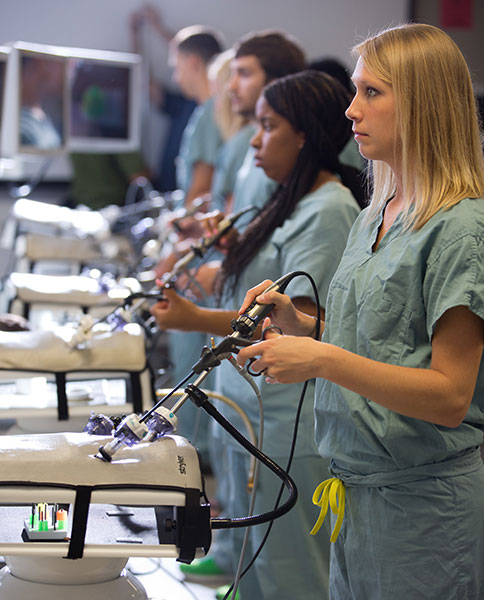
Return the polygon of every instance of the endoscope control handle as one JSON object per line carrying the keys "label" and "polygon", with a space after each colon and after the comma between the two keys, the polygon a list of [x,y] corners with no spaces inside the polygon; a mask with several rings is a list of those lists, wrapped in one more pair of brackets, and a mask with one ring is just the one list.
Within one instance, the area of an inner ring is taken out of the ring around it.
{"label": "endoscope control handle", "polygon": [[[231,326],[235,333],[244,338],[248,338],[252,336],[260,322],[267,316],[268,316],[275,306],[274,304],[261,304],[254,301],[250,305],[246,311],[236,319],[232,320]],[[263,293],[266,293],[270,291],[283,291],[288,283],[284,280],[278,280],[265,289]]]}

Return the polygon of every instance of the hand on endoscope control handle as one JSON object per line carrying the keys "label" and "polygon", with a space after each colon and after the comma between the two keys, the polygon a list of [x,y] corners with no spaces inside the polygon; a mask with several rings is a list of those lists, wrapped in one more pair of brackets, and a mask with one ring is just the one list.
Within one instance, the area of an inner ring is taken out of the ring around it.
{"label": "hand on endoscope control handle", "polygon": [[[219,234],[219,226],[226,217],[222,212],[215,210],[199,218],[199,220],[204,229],[204,236],[213,236]],[[231,227],[217,242],[216,246],[223,254],[227,253],[228,249],[236,240],[239,234],[235,227]]]}
{"label": "hand on endoscope control handle", "polygon": [[174,228],[182,239],[191,238],[198,238],[203,235],[203,226],[201,222],[204,218],[211,199],[211,194],[207,193],[195,199],[190,206],[173,212],[173,217],[168,220],[168,224]]}
{"label": "hand on endoscope control handle", "polygon": [[289,297],[274,290],[266,291],[268,287],[274,283],[270,280],[265,280],[256,286],[248,290],[246,294],[242,305],[238,313],[242,315],[246,313],[252,303],[256,302],[259,304],[274,304],[274,308],[270,312],[271,323],[277,326],[287,335],[305,336],[310,335],[314,328],[315,323],[314,318],[296,308]]}
{"label": "hand on endoscope control handle", "polygon": [[195,240],[182,240],[184,241],[177,242],[174,249],[175,251],[171,252],[158,262],[154,268],[155,276],[158,278],[162,278],[166,274],[171,273],[178,260],[189,252]]}
{"label": "hand on endoscope control handle", "polygon": [[[263,372],[267,383],[282,383],[286,384],[297,383],[319,376],[319,364],[320,356],[326,345],[307,337],[299,337],[288,335],[282,335],[270,329],[264,336],[264,340],[241,349],[237,356],[237,362],[242,366],[250,359],[258,358],[251,363],[250,368],[252,372]],[[264,329],[273,324],[270,319],[266,318],[263,324]]]}
{"label": "hand on endoscope control handle", "polygon": [[173,222],[173,226],[176,231],[178,235],[179,240],[191,240],[192,244],[196,242],[203,234],[203,228],[198,217],[196,216],[189,216],[174,220]]}
{"label": "hand on endoscope control handle", "polygon": [[198,285],[193,284],[193,280],[185,274],[181,274],[176,281],[176,285],[177,289],[182,290],[189,288],[192,295],[199,300],[203,300],[204,296],[211,296],[214,291],[214,281],[220,269],[220,261],[213,261],[202,264],[197,268],[196,273],[193,278]]}
{"label": "hand on endoscope control handle", "polygon": [[[195,304],[177,294],[173,288],[163,287],[164,299],[158,302],[150,308],[150,312],[155,318],[158,326],[163,330],[171,330],[192,331],[197,330],[196,325],[200,323],[200,318],[198,314],[199,309]],[[157,283],[162,285],[162,281]]]}

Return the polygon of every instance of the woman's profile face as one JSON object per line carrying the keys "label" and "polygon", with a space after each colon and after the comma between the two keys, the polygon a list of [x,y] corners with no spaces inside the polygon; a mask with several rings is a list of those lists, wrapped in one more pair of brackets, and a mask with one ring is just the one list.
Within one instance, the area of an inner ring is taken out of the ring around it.
{"label": "woman's profile face", "polygon": [[257,131],[251,140],[251,146],[256,149],[255,158],[255,166],[262,167],[268,177],[279,183],[284,183],[288,178],[294,167],[300,151],[304,144],[304,134],[295,130],[289,121],[274,110],[262,95],[256,103],[256,115],[259,126]]}
{"label": "woman's profile face", "polygon": [[356,93],[351,104],[346,111],[346,115],[353,123],[353,131],[355,139],[359,146],[360,153],[366,158],[372,160],[382,160],[394,168],[397,158],[395,154],[397,146],[394,95],[392,86],[374,75],[367,69],[362,58],[360,57],[355,68],[352,79],[356,88]]}

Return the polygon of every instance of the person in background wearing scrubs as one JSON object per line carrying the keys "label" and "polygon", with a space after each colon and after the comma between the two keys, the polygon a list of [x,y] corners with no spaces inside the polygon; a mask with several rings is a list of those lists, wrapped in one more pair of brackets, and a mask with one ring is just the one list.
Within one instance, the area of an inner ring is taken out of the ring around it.
{"label": "person in background wearing scrubs", "polygon": [[482,363],[484,336],[484,168],[476,106],[469,71],[459,48],[443,31],[430,25],[407,24],[384,31],[355,47],[358,61],[352,78],[357,92],[347,112],[362,155],[372,162],[373,192],[371,203],[354,224],[342,260],[330,285],[322,343],[309,338],[315,321],[296,308],[287,295],[262,292],[270,282],[266,281],[249,291],[241,307],[242,312],[252,300],[276,305],[271,318],[287,335],[270,334],[270,339],[239,352],[240,363],[258,355],[251,369],[264,370],[267,382],[292,384],[316,376],[316,439],[322,456],[331,458],[332,479],[317,489],[313,501],[324,506],[320,493],[325,485],[346,499],[342,527],[332,548],[330,594],[333,600],[351,599],[474,600],[484,597],[484,467],[479,453],[484,427],[484,367]]}
{"label": "person in background wearing scrubs", "polygon": [[[227,88],[233,114],[247,122],[221,149],[220,155],[221,159],[216,169],[211,190],[213,208],[218,208],[226,214],[238,211],[253,205],[263,208],[277,187],[277,183],[268,177],[262,168],[256,166],[253,158],[255,150],[249,146],[257,127],[255,112],[257,99],[265,85],[277,78],[304,70],[307,64],[304,52],[293,36],[281,31],[269,30],[250,33],[242,38],[234,47],[234,56],[231,62],[231,74]],[[186,580],[202,583],[223,583],[233,579],[232,546],[228,537],[229,531],[217,531],[209,556],[194,560],[191,564],[181,564],[180,568]],[[229,473],[221,458],[225,456],[225,434],[215,421],[211,420],[209,430],[210,453],[215,453],[216,460],[210,461],[217,483],[216,499],[217,508],[223,511],[228,502],[225,497],[228,484]],[[212,261],[201,266],[196,275],[197,281],[209,295],[213,289],[213,282],[220,268],[220,262]],[[237,230],[242,231],[254,216],[255,212],[249,212],[237,221]],[[200,354],[200,345],[196,349]]]}
{"label": "person in background wearing scrubs", "polygon": [[[160,12],[154,5],[147,3],[132,13],[130,20],[134,51],[141,51],[143,26],[148,25],[169,44],[169,63],[173,70],[173,78],[186,100],[194,101],[197,105],[194,111],[189,104],[180,104],[168,90],[151,86],[150,93],[153,101],[172,117],[170,135],[165,152],[172,156],[178,142],[180,125],[188,118],[179,143],[179,151],[176,160],[176,186],[185,192],[184,204],[189,208],[195,198],[210,191],[217,151],[222,143],[222,137],[215,121],[212,93],[208,76],[208,65],[224,48],[224,41],[221,33],[212,28],[200,25],[194,25],[183,28],[173,35],[166,25]],[[167,181],[160,181],[160,189],[169,190],[167,176]]]}
{"label": "person in background wearing scrubs", "polygon": [[228,89],[228,83],[231,77],[231,65],[235,51],[231,48],[217,56],[209,66],[209,78],[212,85],[214,97],[215,120],[223,138],[223,143],[219,149],[210,193],[211,209],[217,209],[226,213],[230,212],[230,200],[237,172],[241,165],[243,158],[241,147],[247,149],[251,137],[247,118],[233,111]]}
{"label": "person in background wearing scrubs", "polygon": [[[257,100],[264,86],[278,78],[307,69],[306,56],[298,42],[289,34],[274,29],[247,34],[235,45],[235,56],[232,62],[232,75],[228,86],[233,111],[247,118],[250,122],[249,129],[255,130],[257,123],[255,112]],[[250,205],[255,205],[260,208],[264,207],[276,188],[278,183],[266,175],[263,169],[257,167],[254,160],[254,149],[249,145],[250,135],[244,150],[245,156],[234,183],[232,203],[234,211],[238,211]],[[239,230],[243,222],[239,221]],[[246,226],[249,220],[245,220]]]}
{"label": "person in background wearing scrubs", "polygon": [[[237,160],[232,151],[232,142],[245,123],[241,116],[232,112],[226,88],[227,81],[230,76],[230,63],[233,51],[229,50],[218,55],[209,65],[209,77],[213,93],[216,123],[222,135],[223,143],[218,152],[212,187],[212,202],[207,199],[209,205],[214,205],[216,196],[220,202],[219,208],[224,209],[223,188],[229,177],[229,171],[236,169]],[[197,409],[191,402],[186,402],[179,412],[178,433],[191,441],[196,445],[204,463],[211,465],[210,455],[211,445],[210,433],[212,421],[206,413]],[[199,360],[201,349],[210,342],[204,334],[172,332],[170,338],[172,342],[171,353],[174,364],[174,383],[178,382],[191,371],[191,366]],[[199,235],[192,238],[183,237],[172,254],[163,260],[158,267],[161,277],[166,271],[171,271],[178,258],[192,248],[198,241],[204,232],[200,222],[192,217],[178,220],[181,227],[185,231],[187,222],[193,221],[195,225],[189,225],[190,230]],[[201,295],[197,287],[193,286],[191,290],[194,296],[205,306],[212,306],[212,299]],[[185,277],[179,277],[177,281],[178,289],[182,289],[189,281],[184,282]],[[205,383],[205,387],[213,388],[210,377]],[[220,177],[222,171],[225,177]],[[200,230],[196,230],[197,224]],[[188,343],[184,342],[188,337]]]}
{"label": "person in background wearing scrubs", "polygon": [[[170,42],[170,62],[173,68],[174,78],[185,96],[194,99],[199,104],[191,116],[183,133],[176,163],[177,185],[184,193],[184,208],[190,208],[194,200],[210,191],[219,149],[223,142],[222,135],[215,121],[214,100],[208,74],[208,66],[211,60],[223,50],[220,34],[205,26],[195,25],[180,30]],[[175,332],[170,334],[169,345],[170,360],[173,366],[172,376],[175,383],[182,379],[199,357],[199,349],[207,342],[205,336],[192,333],[188,334]],[[180,232],[180,237],[190,237],[191,232],[184,229]]]}
{"label": "person in background wearing scrubs", "polygon": [[[204,331],[222,336],[231,333],[230,324],[247,288],[268,272],[275,278],[288,271],[305,268],[311,271],[324,303],[329,283],[341,257],[348,232],[360,210],[353,193],[361,199],[363,195],[355,169],[341,165],[337,156],[351,135],[351,127],[344,114],[351,98],[338,82],[323,73],[305,71],[276,80],[266,87],[257,102],[258,129],[252,140],[256,163],[279,185],[262,212],[254,218],[239,239],[230,247],[222,265],[221,277],[216,283],[222,309],[204,309],[179,296],[172,290],[166,289],[167,299],[155,305],[152,312],[161,328]],[[329,538],[312,538],[307,535],[312,509],[310,505],[311,485],[327,471],[328,464],[319,457],[312,435],[314,427],[313,411],[310,402],[303,407],[299,436],[292,469],[301,498],[294,509],[276,523],[261,553],[240,584],[240,598],[264,600],[322,599],[328,597]],[[264,407],[265,423],[263,450],[282,466],[287,462],[295,418],[295,404],[301,393],[302,385],[276,389],[259,380]],[[247,515],[249,506],[247,487],[249,455],[232,440],[228,440],[229,499],[225,514],[232,516]],[[259,416],[254,392],[226,360],[215,370],[217,391],[236,400],[248,415],[257,431]],[[272,510],[279,485],[273,474],[261,468],[255,507],[256,513]],[[287,289],[302,312],[315,315],[312,288],[307,278],[297,278]],[[255,553],[266,531],[265,525],[249,529],[249,556]],[[241,546],[242,530],[233,528],[230,555],[236,568]],[[237,425],[232,412],[226,416]]]}
{"label": "person in background wearing scrubs", "polygon": [[[264,85],[274,78],[303,70],[306,64],[304,52],[290,36],[282,32],[268,31],[247,35],[235,46],[235,56],[231,62],[231,76],[228,83],[228,92],[235,117],[252,120],[236,134],[230,142],[230,149],[220,145],[214,162],[215,168],[211,189],[212,205],[219,208],[225,203],[225,212],[238,211],[254,203],[264,206],[277,184],[266,176],[263,170],[253,165],[253,154],[248,155],[248,168],[245,167],[250,140],[254,132],[255,105]],[[194,333],[172,332],[170,336],[170,356],[173,367],[173,383],[178,382],[190,372],[190,367],[199,360],[201,348],[209,341],[201,335]],[[209,294],[220,264],[216,265],[212,262],[198,269],[197,280]],[[193,233],[200,235],[192,218],[181,221],[183,238]],[[158,274],[171,270],[174,263],[174,256],[170,256],[156,268]],[[250,217],[239,219],[237,226],[247,225]],[[238,199],[231,208],[234,188]],[[242,168],[237,169],[244,162],[244,175],[238,176]],[[226,558],[227,552],[222,548],[219,556]],[[185,566],[190,572],[195,567],[196,563]],[[217,436],[213,432],[215,425],[211,423],[210,436]],[[204,382],[207,388],[211,387],[210,378]],[[202,437],[198,436],[196,442],[199,449]],[[212,88],[213,107],[217,102]],[[224,536],[224,532],[219,532],[218,541]],[[209,65],[209,71],[217,59],[219,55]],[[193,290],[196,295],[199,290],[193,285]],[[192,409],[183,407],[185,412]],[[185,252],[190,247],[185,244]],[[179,244],[177,251],[182,252]],[[224,569],[232,568],[227,564]],[[218,439],[213,442],[218,445]]]}
{"label": "person in background wearing scrubs", "polygon": [[194,25],[180,30],[174,37],[170,45],[170,62],[173,68],[175,80],[186,97],[195,100],[198,105],[192,114],[183,133],[176,165],[178,187],[185,192],[184,207],[190,207],[194,199],[210,191],[218,150],[223,140],[215,119],[212,92],[208,75],[208,66],[211,60],[224,49],[220,34],[211,29],[198,25]]}
{"label": "person in background wearing scrubs", "polygon": [[[190,117],[197,105],[196,101],[186,97],[169,83],[158,81],[149,68],[149,96],[151,105],[161,112],[167,123],[167,128],[163,140],[154,178],[154,188],[160,192],[168,192],[176,189],[176,169],[175,162],[178,155],[182,135]],[[143,55],[149,66],[154,67],[150,62],[150,58],[157,62],[158,56],[152,56],[152,32],[168,49],[175,34],[165,21],[164,14],[156,7],[149,3],[145,3],[130,14],[130,26],[132,42],[132,48],[134,52]]]}

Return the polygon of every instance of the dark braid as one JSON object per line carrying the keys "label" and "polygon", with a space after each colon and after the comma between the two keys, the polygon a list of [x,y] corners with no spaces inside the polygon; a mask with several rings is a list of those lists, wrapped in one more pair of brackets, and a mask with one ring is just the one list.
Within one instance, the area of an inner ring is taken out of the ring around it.
{"label": "dark braid", "polygon": [[351,136],[351,124],[344,114],[351,100],[350,96],[340,83],[327,74],[314,71],[304,71],[274,81],[264,88],[263,96],[272,109],[289,121],[296,131],[304,133],[305,141],[288,180],[277,188],[262,211],[250,224],[234,245],[230,248],[216,282],[216,293],[220,297],[225,287],[233,290],[236,286],[240,275],[277,227],[281,226],[292,213],[298,202],[312,189],[320,170],[326,170],[339,175],[361,205],[363,197],[363,191],[357,170],[339,163],[338,156]]}

